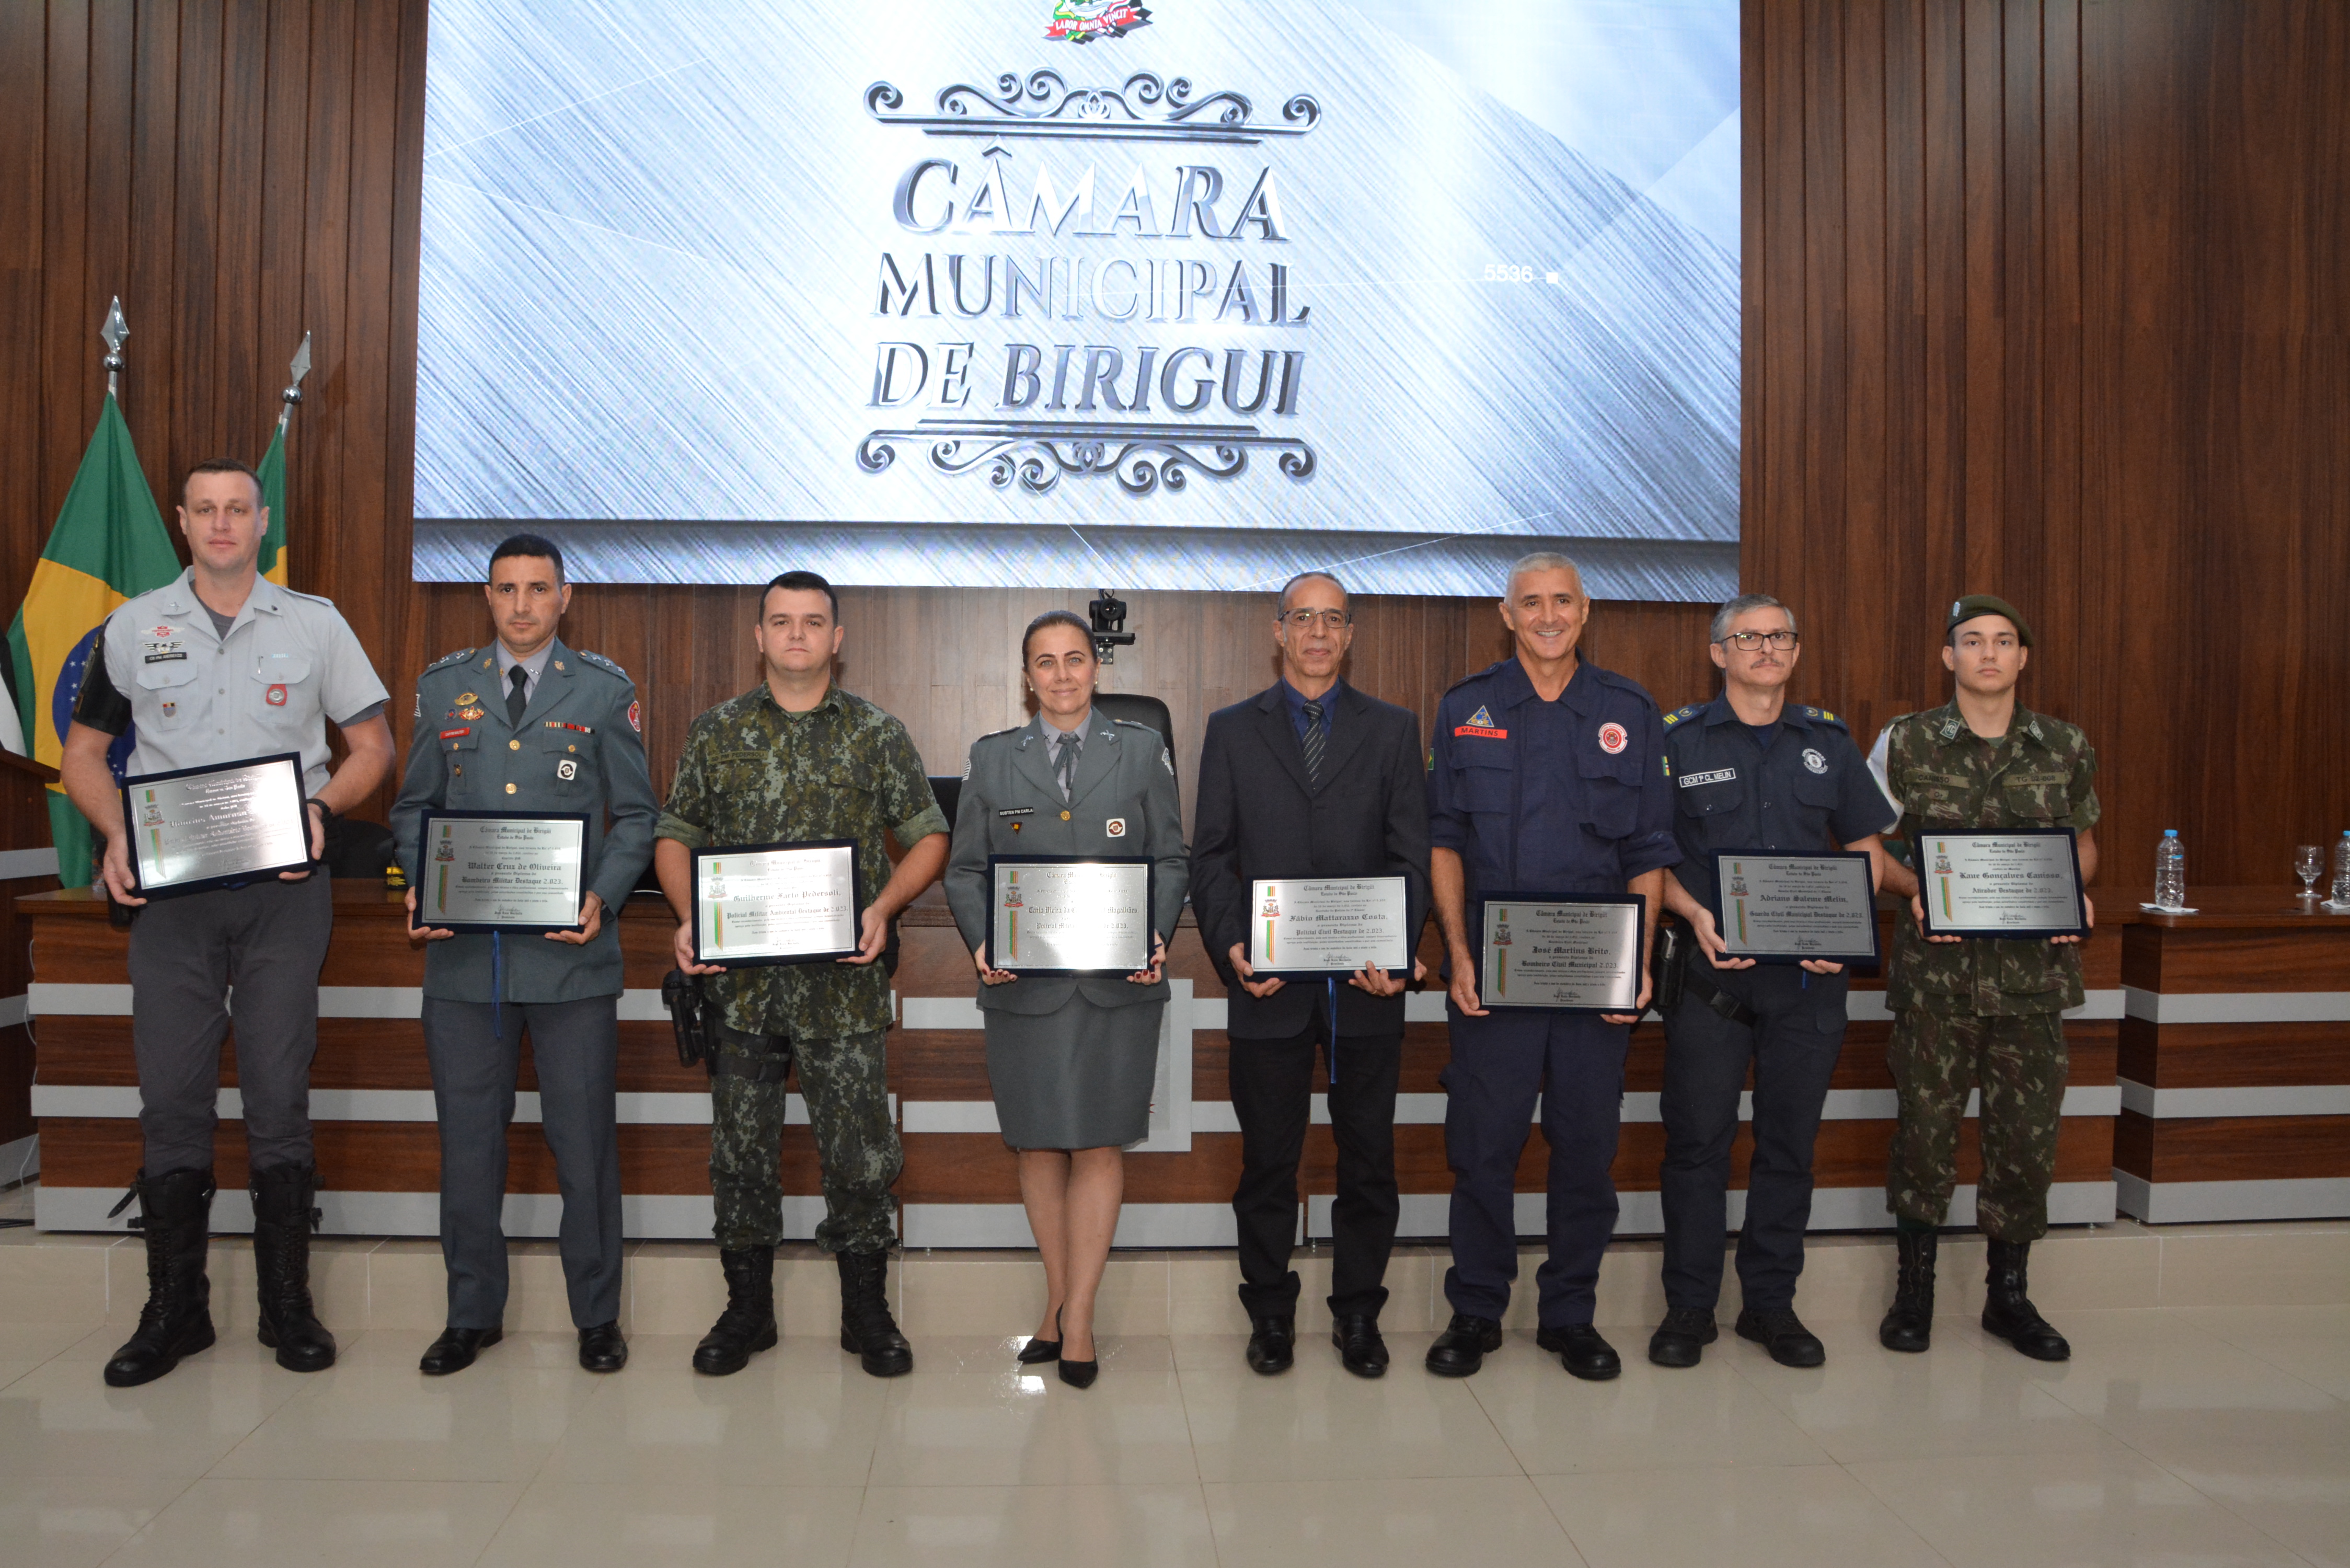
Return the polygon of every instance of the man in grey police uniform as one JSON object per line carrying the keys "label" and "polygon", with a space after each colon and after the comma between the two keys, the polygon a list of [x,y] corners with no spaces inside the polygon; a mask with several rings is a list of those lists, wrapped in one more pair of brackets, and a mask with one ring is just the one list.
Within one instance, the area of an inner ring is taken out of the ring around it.
{"label": "man in grey police uniform", "polygon": [[[522,1035],[527,1030],[563,1204],[558,1242],[583,1368],[617,1372],[628,1359],[618,1321],[621,1275],[621,1197],[617,1145],[617,1002],[624,986],[617,916],[650,858],[659,805],[648,774],[633,682],[602,656],[568,649],[555,633],[571,596],[557,545],[532,535],[515,535],[493,552],[484,592],[497,635],[491,646],[448,655],[419,677],[414,733],[392,822],[400,861],[418,886],[430,872],[432,846],[419,842],[426,809],[581,813],[588,818],[577,932],[461,934],[432,928],[421,1015],[441,1129],[441,1238],[448,1275],[447,1325],[419,1364],[432,1376],[458,1372],[501,1337],[509,1272],[501,1218]],[[412,928],[419,899],[413,885],[407,898]]]}
{"label": "man in grey police uniform", "polygon": [[1818,961],[1773,965],[1726,956],[1713,856],[1719,850],[1828,851],[1838,847],[1869,854],[1874,887],[1882,831],[1895,815],[1838,716],[1784,700],[1802,647],[1793,613],[1769,595],[1744,594],[1726,601],[1711,624],[1710,655],[1725,678],[1721,697],[1666,715],[1665,760],[1675,786],[1674,829],[1682,858],[1666,887],[1667,909],[1689,923],[1695,935],[1680,1000],[1664,1014],[1668,1045],[1660,1110],[1667,1136],[1660,1183],[1666,1231],[1663,1267],[1668,1312],[1649,1343],[1648,1358],[1660,1366],[1692,1367],[1719,1333],[1713,1317],[1721,1281],[1731,1150],[1751,1063],[1754,1148],[1736,1259],[1743,1302],[1734,1329],[1787,1366],[1821,1366],[1825,1351],[1793,1311],[1811,1206],[1813,1146],[1846,1031],[1848,981],[1841,964]]}
{"label": "man in grey police uniform", "polygon": [[[329,601],[273,585],[255,571],[268,517],[253,472],[232,460],[213,459],[186,475],[177,513],[192,566],[172,583],[127,601],[109,617],[87,670],[64,748],[61,778],[73,803],[107,840],[100,875],[115,899],[139,909],[129,937],[135,1057],[141,1097],[142,1165],[133,1182],[147,1252],[150,1294],[134,1333],[103,1369],[111,1386],[151,1382],[214,1341],[206,1265],[221,1044],[229,1026],[228,988],[235,986],[235,1046],[249,1162],[261,1340],[289,1370],[316,1371],[333,1365],[336,1342],[315,1316],[307,1279],[317,1179],[308,1113],[309,1070],[317,1042],[317,981],[333,925],[331,883],[310,869],[151,902],[136,897],[109,745],[134,732],[126,772],[140,775],[299,753],[314,862],[323,855],[326,819],[370,797],[388,771],[394,748],[382,711],[387,694],[349,627]],[[335,721],[349,754],[331,772],[325,720]]]}

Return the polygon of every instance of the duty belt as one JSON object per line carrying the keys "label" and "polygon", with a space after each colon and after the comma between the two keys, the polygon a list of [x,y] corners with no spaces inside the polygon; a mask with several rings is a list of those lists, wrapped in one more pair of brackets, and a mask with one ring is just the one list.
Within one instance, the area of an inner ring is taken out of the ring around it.
{"label": "duty belt", "polygon": [[1758,1020],[1758,1014],[1744,1003],[1711,984],[1698,970],[1701,954],[1692,953],[1683,981],[1684,991],[1691,997],[1730,1022],[1751,1028]]}

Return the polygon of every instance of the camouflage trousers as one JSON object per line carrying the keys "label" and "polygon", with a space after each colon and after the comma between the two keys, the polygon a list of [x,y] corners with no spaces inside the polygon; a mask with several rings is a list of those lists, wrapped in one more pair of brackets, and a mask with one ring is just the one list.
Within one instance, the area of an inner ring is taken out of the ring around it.
{"label": "camouflage trousers", "polygon": [[2014,1242],[2034,1241],[2047,1231],[2047,1194],[2054,1174],[2068,1067],[2060,1014],[1985,1016],[1945,1013],[1920,1008],[1897,1013],[1887,1052],[1898,1095],[1898,1123],[1888,1162],[1887,1203],[1895,1215],[1935,1226],[1943,1223],[1955,1186],[1960,1127],[1970,1090],[1981,1089],[1980,1135],[1981,1174],[1977,1195],[1978,1228],[1993,1239]]}
{"label": "camouflage trousers", "polygon": [[785,1120],[786,1089],[780,1057],[795,1059],[818,1154],[827,1215],[815,1232],[817,1246],[829,1253],[888,1249],[897,1240],[892,1187],[902,1168],[902,1147],[889,1112],[885,1076],[884,1033],[877,1032],[828,1040],[784,1040],[726,1029],[713,1032],[720,1069],[712,1078],[712,1113],[711,1173],[717,1242],[724,1251],[772,1247],[783,1240],[780,1147]]}

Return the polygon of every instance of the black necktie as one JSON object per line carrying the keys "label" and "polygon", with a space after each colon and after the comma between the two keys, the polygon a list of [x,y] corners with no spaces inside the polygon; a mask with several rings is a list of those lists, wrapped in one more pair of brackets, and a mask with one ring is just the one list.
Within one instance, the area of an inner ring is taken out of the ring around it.
{"label": "black necktie", "polygon": [[1303,703],[1302,710],[1307,722],[1305,732],[1302,739],[1305,767],[1310,784],[1318,785],[1326,739],[1324,721],[1326,710],[1321,702],[1309,701]]}
{"label": "black necktie", "polygon": [[1080,744],[1080,737],[1077,733],[1059,732],[1056,736],[1055,770],[1060,791],[1066,803],[1072,799],[1073,777]]}
{"label": "black necktie", "polygon": [[506,702],[506,707],[510,726],[518,728],[527,703],[525,686],[529,673],[524,665],[516,664],[510,670],[510,689]]}

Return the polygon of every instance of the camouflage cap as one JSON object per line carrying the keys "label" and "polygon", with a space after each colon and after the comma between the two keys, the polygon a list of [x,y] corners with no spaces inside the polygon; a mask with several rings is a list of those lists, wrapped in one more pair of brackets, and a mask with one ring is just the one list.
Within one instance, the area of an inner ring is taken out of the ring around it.
{"label": "camouflage cap", "polygon": [[2030,626],[2016,609],[2004,600],[1991,595],[1975,594],[1966,596],[1953,602],[1946,624],[1946,639],[1962,623],[1984,615],[1997,615],[2009,619],[2015,628],[2021,646],[2030,648],[2033,642]]}

